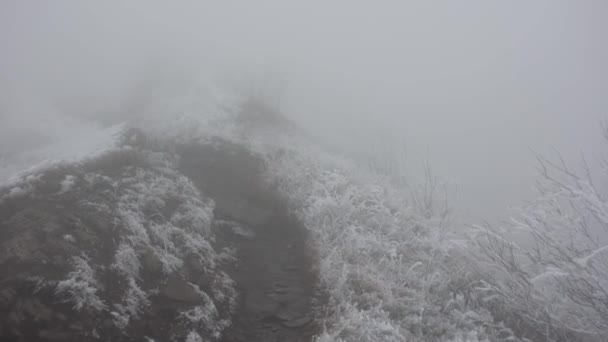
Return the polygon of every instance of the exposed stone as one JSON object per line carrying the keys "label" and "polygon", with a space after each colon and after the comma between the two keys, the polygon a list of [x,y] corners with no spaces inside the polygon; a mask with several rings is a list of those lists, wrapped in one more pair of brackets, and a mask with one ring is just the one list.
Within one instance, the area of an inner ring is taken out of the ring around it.
{"label": "exposed stone", "polygon": [[83,225],[83,226],[78,229],[75,230],[71,233],[73,234],[75,239],[86,245],[95,246],[95,245],[99,245],[100,241],[95,232],[88,227]]}
{"label": "exposed stone", "polygon": [[292,320],[282,322],[282,325],[289,328],[299,328],[304,326],[312,322],[312,318],[307,316],[305,316],[300,318]]}
{"label": "exposed stone", "polygon": [[231,197],[226,196],[216,198],[216,211],[236,221],[245,223],[246,224],[254,226],[259,226],[267,223],[272,213],[271,211],[258,207],[248,201]]}
{"label": "exposed stone", "polygon": [[200,302],[202,298],[195,287],[187,282],[180,276],[175,274],[170,276],[165,286],[161,291],[161,295],[173,300],[183,302],[191,303]]}
{"label": "exposed stone", "polygon": [[151,249],[146,249],[146,251],[142,254],[141,259],[143,266],[146,271],[151,273],[153,274],[157,274],[161,272],[162,270],[162,263],[160,260],[154,253]]}

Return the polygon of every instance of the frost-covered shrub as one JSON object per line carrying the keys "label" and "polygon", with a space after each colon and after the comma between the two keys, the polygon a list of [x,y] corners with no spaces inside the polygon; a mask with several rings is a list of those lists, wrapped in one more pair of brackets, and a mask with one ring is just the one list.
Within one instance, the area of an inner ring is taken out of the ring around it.
{"label": "frost-covered shrub", "polygon": [[[230,315],[236,308],[236,291],[232,279],[217,266],[234,258],[234,250],[225,249],[217,253],[211,243],[214,238],[211,230],[214,202],[202,194],[193,183],[176,169],[174,160],[166,154],[144,150],[130,151],[130,157],[111,167],[110,173],[87,166],[72,169],[75,181],[64,191],[55,191],[55,196],[72,197],[84,220],[75,220],[70,242],[78,248],[80,235],[100,244],[90,244],[90,258],[78,256],[73,259],[74,270],[68,274],[67,279],[56,283],[55,293],[79,311],[84,310],[94,311],[111,319],[118,330],[128,335],[141,325],[141,320],[146,319],[150,306],[156,304],[168,277],[178,277],[187,281],[196,281],[200,275],[210,279],[203,290],[193,283],[204,303],[180,304],[179,309],[190,313],[181,317],[176,310],[169,332],[179,338],[182,333],[181,328],[194,331],[200,336],[214,340],[219,339],[223,330],[230,325]],[[85,221],[95,221],[94,227],[83,226]],[[112,258],[106,258],[108,252],[112,252]]]}
{"label": "frost-covered shrub", "polygon": [[122,303],[118,303],[114,305],[116,310],[111,313],[114,319],[115,323],[119,328],[124,329],[128,326],[130,319],[134,318],[135,319],[139,318],[144,309],[150,304],[147,293],[138,286],[134,278],[129,278],[128,289],[123,296]]}
{"label": "frost-covered shrub", "polygon": [[453,254],[458,241],[447,234],[447,209],[439,195],[430,193],[437,190],[432,179],[427,179],[420,192],[397,188],[385,177],[362,171],[351,163],[316,150],[300,140],[295,139],[280,145],[294,147],[288,151],[273,148],[276,140],[269,145],[256,140],[250,144],[267,157],[269,182],[273,183],[288,200],[289,204],[312,234],[313,245],[319,254],[319,270],[321,285],[329,296],[328,312],[325,318],[326,331],[317,338],[322,341],[440,341],[472,338],[482,341],[487,338],[498,340],[492,328],[493,318],[488,311],[463,301],[453,301],[458,294],[453,284],[461,275]]}
{"label": "frost-covered shrub", "polygon": [[111,266],[119,271],[122,275],[131,279],[134,277],[139,277],[141,266],[140,261],[133,247],[128,244],[123,242],[119,246],[115,253],[115,263]]}
{"label": "frost-covered shrub", "polygon": [[204,339],[195,331],[193,330],[189,332],[185,340],[185,342],[205,342]]}
{"label": "frost-covered shrub", "polygon": [[361,310],[353,306],[344,306],[345,311],[341,321],[329,331],[324,331],[316,340],[317,342],[330,341],[375,341],[398,342],[406,341],[406,335],[401,332],[399,327],[392,324],[385,311],[377,307],[366,310]]}
{"label": "frost-covered shrub", "polygon": [[222,303],[226,303],[230,312],[235,312],[237,304],[236,303],[237,294],[234,281],[224,272],[220,271],[214,275],[211,287],[211,294],[213,298],[217,301]]}
{"label": "frost-covered shrub", "polygon": [[[36,251],[36,263],[45,267],[30,267],[32,273],[44,273],[34,284],[36,299],[63,315],[47,314],[53,320],[69,318],[71,326],[83,326],[82,335],[113,339],[120,333],[133,338],[149,320],[157,320],[157,306],[162,304],[165,320],[145,333],[169,340],[184,340],[191,329],[188,339],[213,341],[219,339],[222,331],[230,324],[230,315],[236,308],[234,281],[218,267],[234,260],[234,250],[225,249],[218,253],[212,245],[213,201],[200,192],[192,182],[178,171],[176,157],[169,152],[150,151],[159,147],[152,139],[123,125],[107,132],[103,148],[72,157],[68,156],[35,167],[0,185],[0,202],[3,212],[11,212],[32,205],[35,211],[44,214],[43,240],[47,243],[38,248],[38,233],[32,234],[32,255]],[[211,100],[206,108],[219,115],[183,114],[176,120],[143,123],[160,124],[156,127],[174,144],[185,141],[205,141],[209,132],[217,133],[222,130],[217,124],[225,119],[224,113]],[[168,279],[200,283],[199,296],[193,296],[187,304],[175,299]],[[72,257],[72,269],[64,269],[60,255],[79,255],[83,250],[86,255]],[[59,299],[69,304],[74,310],[45,295],[54,292]],[[191,105],[199,109],[202,99],[193,95]],[[37,329],[56,329],[49,324],[36,322]],[[178,315],[182,311],[193,310],[186,318]],[[22,325],[28,330],[31,323],[23,321]],[[30,232],[25,230],[22,235],[28,237],[28,248]],[[24,311],[15,305],[15,311]]]}
{"label": "frost-covered shrub", "polygon": [[608,174],[604,170],[599,179],[594,179],[586,163],[580,173],[569,168],[561,159],[555,162],[539,157],[540,172],[536,187],[538,196],[533,202],[518,209],[505,227],[477,227],[478,255],[491,276],[478,289],[487,296],[494,298],[491,309],[504,316],[521,335],[558,341],[580,340],[585,341],[603,340],[608,332],[608,201],[604,184]]}
{"label": "frost-covered shrub", "polygon": [[60,182],[61,188],[59,192],[59,193],[63,193],[67,192],[74,186],[75,182],[75,177],[72,175],[66,175],[66,177]]}
{"label": "frost-covered shrub", "polygon": [[236,307],[234,302],[236,295],[233,282],[224,273],[217,269],[216,259],[220,258],[211,245],[212,234],[210,229],[213,219],[213,201],[202,196],[191,181],[175,170],[171,158],[157,153],[150,153],[143,156],[154,159],[150,162],[157,167],[127,167],[117,180],[114,186],[118,200],[116,204],[120,243],[116,251],[112,267],[126,280],[128,287],[121,301],[115,304],[112,314],[117,325],[124,330],[132,319],[139,318],[142,311],[149,303],[150,289],[141,283],[142,258],[144,254],[154,257],[161,266],[162,273],[166,276],[184,271],[188,258],[194,258],[214,281],[209,289],[212,297],[199,288],[201,297],[205,299],[205,310],[209,311],[204,324],[196,327],[200,333],[203,325],[206,331],[217,338],[228,323],[221,319],[214,303],[225,304],[231,311]]}
{"label": "frost-covered shrub", "polygon": [[181,312],[180,314],[180,318],[184,323],[186,327],[193,329],[199,333],[203,333],[214,340],[218,340],[221,336],[222,331],[232,323],[229,319],[222,319],[216,306],[211,298],[195,284],[189,284],[198,292],[202,299],[203,304]]}
{"label": "frost-covered shrub", "polygon": [[95,276],[94,271],[89,264],[86,255],[81,256],[76,256],[72,258],[72,263],[74,270],[69,273],[67,279],[58,282],[56,286],[55,292],[67,302],[71,303],[77,311],[85,310],[98,311],[106,310],[106,305],[98,296],[99,283]]}

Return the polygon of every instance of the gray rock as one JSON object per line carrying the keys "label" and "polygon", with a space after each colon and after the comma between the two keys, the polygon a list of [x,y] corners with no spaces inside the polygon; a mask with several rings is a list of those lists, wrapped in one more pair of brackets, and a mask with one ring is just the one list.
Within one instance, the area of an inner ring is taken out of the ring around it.
{"label": "gray rock", "polygon": [[304,326],[312,322],[312,321],[311,317],[305,316],[300,318],[282,322],[282,325],[288,328],[299,328]]}
{"label": "gray rock", "polygon": [[142,255],[141,259],[144,269],[148,272],[155,274],[160,273],[162,270],[162,263],[160,260],[154,253],[151,249],[147,249]]}
{"label": "gray rock", "polygon": [[189,303],[196,303],[201,301],[202,299],[197,290],[194,286],[185,281],[184,279],[177,275],[171,275],[168,280],[165,286],[161,291],[161,295],[162,295],[172,300]]}

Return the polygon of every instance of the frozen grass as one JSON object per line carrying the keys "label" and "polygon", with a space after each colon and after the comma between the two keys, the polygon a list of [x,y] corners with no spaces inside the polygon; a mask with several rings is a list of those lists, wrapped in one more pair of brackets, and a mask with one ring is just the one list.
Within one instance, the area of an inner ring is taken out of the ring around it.
{"label": "frozen grass", "polygon": [[318,263],[321,285],[330,297],[325,320],[326,330],[317,338],[321,341],[497,341],[492,317],[489,312],[473,305],[458,296],[458,291],[453,289],[454,281],[462,276],[452,253],[457,243],[446,233],[447,217],[441,196],[431,200],[426,196],[430,190],[412,191],[397,188],[386,178],[363,171],[347,160],[330,155],[295,138],[272,137],[269,144],[262,140],[247,142],[256,150],[266,157],[268,166],[268,181],[275,185],[307,228],[313,233],[313,247],[318,253]]}
{"label": "frozen grass", "polygon": [[[234,101],[198,100],[194,96],[185,103],[172,108],[172,112],[185,112],[174,120],[162,120],[148,124],[146,131],[152,139],[169,144],[209,142],[215,137],[247,145],[266,159],[269,184],[274,184],[312,235],[312,247],[317,254],[321,287],[329,297],[328,309],[323,313],[325,329],[317,341],[436,341],[469,342],[516,340],[496,323],[491,314],[469,297],[470,293],[461,289],[471,286],[464,273],[456,241],[446,234],[446,217],[439,196],[429,196],[435,190],[427,187],[417,192],[395,187],[390,181],[376,174],[365,172],[349,161],[329,154],[300,139],[276,133],[272,128],[239,126],[232,120],[240,110]],[[180,316],[190,330],[185,341],[203,341],[203,331],[215,340],[230,322],[219,317],[216,309],[222,304],[234,309],[236,294],[232,280],[217,268],[219,262],[233,258],[230,251],[215,252],[210,243],[213,238],[210,228],[213,217],[213,201],[205,198],[190,181],[175,170],[175,160],[166,154],[146,152],[144,156],[146,167],[130,166],[114,177],[93,173],[82,176],[89,186],[101,185],[109,189],[114,204],[90,200],[85,205],[115,216],[118,240],[112,267],[128,284],[119,302],[110,303],[116,325],[124,329],[145,310],[152,290],[140,281],[143,253],[150,253],[159,261],[163,275],[182,272],[189,257],[198,260],[213,280],[210,290],[200,294],[206,300],[204,305],[184,310]],[[107,310],[107,305],[99,298],[93,270],[84,258],[74,260],[75,271],[57,285],[57,293],[67,298],[78,309]],[[29,191],[29,186],[36,182],[35,176],[12,184],[11,196],[19,196]],[[66,194],[79,186],[75,183],[67,181]]]}
{"label": "frozen grass", "polygon": [[207,300],[205,310],[209,311],[205,321],[205,329],[211,330],[213,336],[218,337],[227,324],[220,318],[214,303],[228,303],[230,307],[234,307],[235,292],[230,281],[225,279],[226,275],[217,269],[216,259],[219,257],[209,242],[213,238],[210,227],[213,220],[213,201],[204,197],[189,180],[174,169],[171,158],[155,153],[146,154],[146,161],[156,166],[148,168],[132,167],[126,169],[115,184],[117,199],[117,217],[122,223],[121,242],[115,253],[115,260],[113,267],[129,282],[129,289],[120,303],[115,303],[115,322],[123,328],[130,319],[139,318],[139,313],[150,303],[147,299],[150,293],[143,290],[140,278],[141,258],[144,253],[150,253],[162,264],[162,272],[166,275],[183,272],[187,259],[192,258],[198,261],[206,274],[219,280],[220,286],[212,287],[210,295],[199,289],[201,296]]}
{"label": "frozen grass", "polygon": [[[241,125],[230,121],[230,116],[239,110],[233,106],[217,111],[219,119],[198,121],[196,115],[190,115],[189,132],[186,136],[175,135],[176,125],[157,135],[163,140],[212,141],[214,137],[246,145],[266,159],[268,182],[276,186],[300,219],[312,234],[312,248],[317,252],[318,268],[322,289],[330,296],[326,312],[319,315],[324,317],[325,331],[318,337],[318,341],[499,341],[512,336],[497,336],[501,326],[496,324],[488,311],[477,305],[458,288],[459,282],[469,285],[461,263],[456,260],[461,255],[456,247],[464,243],[446,234],[448,223],[442,199],[428,183],[419,191],[402,188],[396,189],[390,181],[378,175],[364,171],[349,160],[331,155],[299,138],[299,133],[289,128],[278,134],[276,127]],[[212,122],[225,128],[214,130]]]}

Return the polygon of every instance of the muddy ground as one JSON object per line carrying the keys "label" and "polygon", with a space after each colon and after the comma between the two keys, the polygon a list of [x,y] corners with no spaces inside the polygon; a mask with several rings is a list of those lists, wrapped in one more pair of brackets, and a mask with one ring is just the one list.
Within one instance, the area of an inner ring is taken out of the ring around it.
{"label": "muddy ground", "polygon": [[309,247],[307,232],[288,211],[280,196],[262,178],[264,165],[261,160],[239,146],[225,143],[204,148],[193,146],[181,150],[182,161],[179,169],[216,202],[217,232],[221,243],[234,246],[237,251],[237,261],[229,271],[230,276],[235,280],[240,294],[238,309],[233,318],[233,323],[224,334],[223,342],[286,341],[311,341],[313,335],[319,332],[319,326],[315,319],[315,309],[320,303],[320,297],[317,291],[317,276],[313,269],[314,254]]}

